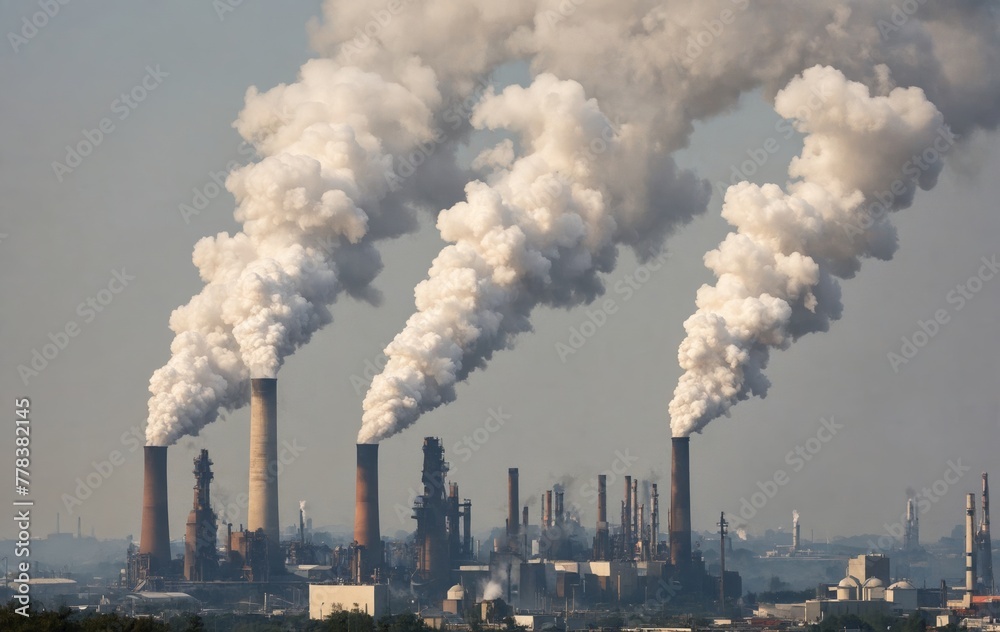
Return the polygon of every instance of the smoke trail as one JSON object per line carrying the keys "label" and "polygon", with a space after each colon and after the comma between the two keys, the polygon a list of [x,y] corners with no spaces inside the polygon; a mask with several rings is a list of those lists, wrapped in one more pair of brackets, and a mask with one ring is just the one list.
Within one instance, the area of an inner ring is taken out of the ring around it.
{"label": "smoke trail", "polygon": [[793,517],[793,527],[799,524],[799,520],[800,516],[798,511],[794,509],[792,513]]}
{"label": "smoke trail", "polygon": [[816,66],[795,78],[775,97],[775,110],[782,116],[795,119],[795,127],[805,135],[803,153],[791,162],[788,173],[794,179],[783,192],[777,185],[736,184],[727,191],[722,214],[735,228],[704,261],[719,279],[715,286],[703,286],[697,293],[697,312],[684,323],[687,334],[677,354],[683,371],[669,407],[673,436],[686,436],[728,411],[736,402],[752,395],[765,396],[769,383],[764,375],[770,349],[784,349],[803,334],[826,330],[841,314],[839,286],[834,277],[851,278],[860,267],[862,257],[891,258],[896,248],[895,234],[887,220],[887,211],[908,207],[917,187],[931,189],[942,166],[941,158],[954,141],[940,113],[919,88],[895,88],[885,96],[872,96],[864,85],[848,81],[838,69]]}
{"label": "smoke trail", "polygon": [[226,184],[238,202],[234,217],[243,224],[240,232],[201,239],[195,246],[193,259],[206,286],[201,292],[173,313],[169,323],[175,335],[169,362],[151,377],[147,443],[170,444],[182,434],[193,434],[216,417],[220,408],[231,410],[247,403],[249,377],[274,377],[286,356],[308,341],[313,333],[333,319],[328,308],[344,290],[360,299],[377,300],[369,285],[382,266],[371,241],[407,230],[414,223],[400,205],[384,204],[390,191],[386,175],[394,156],[435,138],[432,109],[441,97],[433,93],[419,95],[397,82],[328,60],[313,60],[303,65],[298,82],[260,94],[251,88],[236,127],[263,158],[232,173]]}
{"label": "smoke trail", "polygon": [[613,270],[619,243],[641,248],[644,236],[635,230],[640,223],[674,225],[705,206],[708,187],[688,173],[678,173],[672,162],[663,162],[658,172],[659,186],[678,202],[673,214],[651,218],[615,202],[626,197],[620,187],[625,179],[607,178],[614,165],[617,172],[648,160],[642,131],[625,123],[617,130],[577,83],[542,74],[527,88],[510,86],[500,95],[488,94],[477,107],[472,121],[478,128],[503,129],[516,134],[525,154],[515,159],[510,139],[481,154],[475,164],[493,170],[487,179],[466,186],[467,200],[439,214],[438,223],[442,238],[450,243],[433,262],[428,278],[415,289],[417,311],[385,350],[389,359],[382,373],[374,379],[364,402],[363,426],[357,439],[361,443],[376,442],[407,427],[425,412],[455,399],[454,386],[477,367],[483,367],[495,351],[511,347],[517,335],[531,330],[530,317],[535,306],[570,307],[590,302],[604,290],[599,274]]}
{"label": "smoke trail", "polygon": [[[414,23],[431,20],[415,7],[402,7],[408,14],[383,16],[376,25],[385,36],[358,40],[374,14],[360,3],[334,0],[323,6],[328,22],[312,24],[312,46],[329,57],[304,63],[297,82],[261,93],[251,87],[235,127],[255,148],[261,160],[234,172],[226,182],[237,203],[235,217],[242,225],[241,232],[206,238],[196,244],[193,259],[206,286],[202,291],[172,314],[169,325],[175,334],[168,363],[151,376],[147,442],[164,446],[213,422],[222,410],[234,410],[249,402],[249,377],[273,377],[287,357],[333,319],[328,307],[343,293],[375,304],[380,294],[369,285],[383,267],[374,242],[416,230],[415,210],[454,204],[469,176],[454,163],[454,146],[469,129],[456,105],[473,93],[502,58],[500,47],[490,54],[470,55],[457,60],[435,28],[414,28]],[[465,32],[471,45],[484,38],[497,42],[531,15],[517,7],[520,1],[499,12],[472,5],[433,17]],[[410,177],[415,165],[423,165],[420,175]]]}

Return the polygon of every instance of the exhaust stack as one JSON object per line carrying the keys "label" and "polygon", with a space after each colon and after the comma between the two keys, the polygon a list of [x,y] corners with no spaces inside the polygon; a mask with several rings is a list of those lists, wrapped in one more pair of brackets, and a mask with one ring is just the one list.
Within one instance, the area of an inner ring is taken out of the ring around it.
{"label": "exhaust stack", "polygon": [[655,560],[658,559],[659,529],[659,515],[658,492],[658,485],[654,482],[651,487],[652,488],[651,503],[651,532],[650,537],[651,555],[651,559]]}
{"label": "exhaust stack", "polygon": [[363,550],[359,554],[359,576],[364,581],[368,581],[381,570],[382,560],[382,546],[380,533],[378,476],[378,444],[357,444],[356,498],[354,532],[354,539]]}
{"label": "exhaust stack", "polygon": [[625,476],[624,509],[622,520],[623,548],[623,553],[626,559],[630,559],[633,551],[631,547],[632,537],[631,521],[632,517],[632,498],[631,494],[632,482],[632,477],[628,475]]}
{"label": "exhaust stack", "polygon": [[553,525],[552,519],[553,507],[553,495],[552,490],[547,490],[544,497],[544,504],[543,525],[547,528]]}
{"label": "exhaust stack", "polygon": [[167,446],[144,446],[144,488],[142,522],[139,553],[151,555],[150,572],[155,575],[163,575],[168,574],[171,560],[169,535],[167,477]]}
{"label": "exhaust stack", "polygon": [[669,535],[671,563],[676,570],[684,572],[689,569],[692,558],[690,478],[689,448],[690,442],[689,437],[672,438],[671,497]]}
{"label": "exhaust stack", "polygon": [[966,547],[965,554],[966,558],[965,589],[965,603],[966,607],[970,607],[972,602],[972,597],[975,591],[976,560],[975,559],[975,494],[969,493],[967,496],[966,519]]}
{"label": "exhaust stack", "polygon": [[519,472],[518,468],[509,468],[508,473],[508,509],[507,530],[509,538],[512,542],[516,542],[516,537],[519,531],[518,509],[519,507]]}
{"label": "exhaust stack", "polygon": [[252,378],[251,383],[251,408],[248,528],[252,533],[262,528],[268,539],[267,546],[270,573],[282,573],[285,567],[280,545],[280,529],[278,505],[277,456],[277,380],[273,378]]}

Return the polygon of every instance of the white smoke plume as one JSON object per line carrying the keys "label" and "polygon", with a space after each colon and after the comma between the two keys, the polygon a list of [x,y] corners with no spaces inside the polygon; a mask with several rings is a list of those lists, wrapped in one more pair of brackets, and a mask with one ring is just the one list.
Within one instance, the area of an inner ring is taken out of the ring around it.
{"label": "white smoke plume", "polygon": [[672,163],[664,163],[658,174],[661,190],[671,191],[675,200],[691,200],[691,204],[677,203],[673,215],[650,218],[623,203],[625,178],[609,178],[610,172],[623,172],[638,161],[645,167],[646,141],[642,130],[624,123],[617,130],[578,83],[542,73],[528,88],[510,86],[499,95],[488,94],[477,107],[471,122],[479,128],[504,129],[516,135],[524,154],[515,159],[510,139],[480,155],[475,164],[491,168],[489,176],[466,186],[467,200],[439,214],[438,227],[448,245],[434,261],[428,278],[415,289],[417,311],[386,349],[388,360],[383,372],[374,379],[364,402],[363,426],[357,439],[361,443],[376,442],[407,427],[425,412],[455,399],[454,386],[474,369],[485,365],[494,352],[512,346],[517,335],[531,330],[530,316],[536,306],[572,307],[590,302],[604,291],[599,275],[613,270],[619,243],[640,247],[637,224],[682,221],[705,206],[707,186],[687,173],[678,173]]}
{"label": "white smoke plume", "polygon": [[[644,259],[657,254],[667,234],[705,207],[705,197],[693,176],[677,173],[669,154],[687,144],[694,123],[734,108],[742,94],[761,88],[769,99],[797,73],[816,64],[836,64],[847,77],[884,96],[895,84],[922,88],[958,135],[1000,122],[1000,47],[995,3],[971,0],[919,2],[915,12],[900,14],[899,4],[887,1],[779,0],[751,5],[747,0],[661,0],[564,2],[560,0],[374,2],[327,0],[323,20],[311,25],[311,44],[322,57],[305,64],[298,82],[261,93],[251,89],[236,128],[253,144],[261,160],[233,174],[228,185],[237,200],[241,232],[202,240],[194,254],[206,288],[172,316],[171,359],[151,378],[147,443],[168,445],[249,401],[248,378],[275,375],[285,358],[333,318],[328,307],[342,292],[376,303],[379,294],[370,285],[382,267],[375,243],[416,229],[415,211],[455,208],[470,177],[455,161],[456,143],[470,131],[464,103],[479,92],[493,69],[508,61],[524,60],[535,75],[550,73],[561,80],[578,82],[614,127],[619,161],[599,160],[605,173],[580,185],[598,193],[617,224],[611,242],[630,246]],[[432,385],[418,406],[447,401],[451,371],[458,380],[489,357],[485,346],[454,367],[452,357],[465,350],[442,350],[426,378],[407,376],[399,397],[413,400],[415,381]],[[505,178],[509,189],[519,184],[503,174],[538,151],[509,143],[483,155],[476,166],[493,173],[482,181],[489,188]],[[569,306],[599,292],[599,276],[573,278],[565,289],[553,277],[543,304]],[[537,130],[517,130],[529,113],[521,112],[510,122],[481,113],[479,126],[508,128],[529,144]],[[493,344],[503,344],[531,324],[513,322],[531,311],[519,302]],[[418,176],[400,178],[401,165],[423,164]],[[547,180],[559,183],[579,175],[560,172]],[[613,248],[596,256],[603,272]]]}
{"label": "white smoke plume", "polygon": [[488,601],[495,600],[501,598],[503,594],[503,588],[499,582],[492,580],[490,580],[486,585],[483,592],[483,600]]}
{"label": "white smoke plume", "polygon": [[247,403],[249,377],[274,377],[286,357],[332,320],[329,307],[344,290],[362,299],[378,300],[369,285],[382,266],[371,241],[407,230],[406,210],[386,199],[391,192],[386,174],[392,167],[393,156],[435,139],[432,108],[441,100],[433,86],[414,83],[412,88],[354,67],[342,67],[332,60],[312,60],[302,67],[299,82],[260,93],[251,88],[236,126],[242,136],[253,144],[262,159],[232,173],[226,184],[238,202],[235,215],[242,225],[241,232],[204,238],[196,244],[193,258],[206,287],[171,316],[170,325],[175,334],[169,362],[151,377],[147,443],[166,445],[214,420],[220,408],[231,410]]}
{"label": "white smoke plume", "polygon": [[[584,94],[596,99],[605,118],[642,131],[646,146],[618,150],[632,160],[606,162],[600,178],[581,181],[583,187],[600,192],[603,212],[619,223],[613,243],[629,245],[645,258],[661,249],[664,237],[704,206],[694,187],[660,186],[653,174],[672,169],[670,153],[687,145],[695,121],[708,119],[736,105],[741,95],[760,88],[769,99],[796,74],[817,64],[836,63],[845,76],[876,95],[887,95],[896,84],[920,87],[935,100],[956,132],[995,127],[1000,117],[1000,82],[987,68],[1000,57],[996,7],[972,0],[949,3],[930,2],[900,19],[898,6],[888,2],[772,2],[751,8],[748,0],[668,1],[643,0],[632,3],[592,0],[580,6],[540,0],[530,21],[523,21],[525,5],[519,3],[503,16],[521,24],[506,39],[484,36],[485,27],[473,27],[471,38],[484,44],[482,56],[518,56],[528,60],[537,79],[549,76],[581,84]],[[446,240],[454,243],[435,262],[430,279],[417,288],[417,312],[387,349],[390,361],[367,395],[360,441],[378,441],[412,424],[419,415],[454,398],[454,384],[488,361],[494,351],[511,346],[514,335],[530,330],[530,309],[537,304],[573,305],[590,299],[568,281],[564,292],[578,299],[551,303],[517,286],[533,276],[522,260],[512,267],[503,257],[531,253],[530,229],[521,254],[515,253],[522,244],[503,245],[486,224],[507,236],[523,217],[533,222],[531,204],[512,199],[538,183],[510,175],[525,171],[521,161],[540,162],[531,134],[542,136],[545,118],[538,114],[529,134],[480,113],[478,123],[519,133],[520,143],[506,142],[480,155],[476,167],[495,170],[488,182],[491,200],[479,184],[467,189],[468,201],[443,214],[438,223],[443,235],[452,230],[454,209],[494,207],[478,225]],[[856,257],[845,252],[827,252],[822,279],[793,279],[814,287],[812,300],[824,303],[815,315],[796,314],[797,326],[822,328],[838,314],[837,286],[827,277],[852,275]],[[879,220],[864,230],[872,255],[885,257],[894,239],[891,227]],[[762,358],[755,358],[741,383],[763,391]],[[516,279],[497,284],[484,251],[491,251],[505,273],[510,269]],[[509,97],[506,106],[524,120],[532,103],[529,97],[514,105]],[[893,207],[908,205],[909,190],[892,200]],[[553,292],[557,279],[543,282],[542,294]],[[498,99],[490,98],[479,107],[489,113]],[[578,175],[560,168],[559,178]],[[864,194],[871,182],[857,181]],[[866,160],[857,160],[859,170],[869,166]],[[497,256],[498,247],[512,250]]]}
{"label": "white smoke plume", "polygon": [[792,514],[793,518],[793,528],[795,527],[794,526],[798,525],[800,516],[799,512],[797,510],[793,510]]}
{"label": "white smoke plume", "polygon": [[866,86],[847,80],[838,69],[816,66],[795,78],[775,98],[775,109],[805,135],[803,152],[789,166],[791,181],[784,190],[773,184],[759,186],[744,181],[727,189],[722,214],[735,229],[704,260],[719,280],[714,286],[704,285],[697,293],[697,312],[684,323],[687,334],[677,354],[683,371],[669,407],[673,436],[688,436],[750,395],[765,396],[769,383],[764,375],[770,349],[784,349],[803,334],[826,330],[841,314],[840,292],[835,277],[850,278],[858,271],[863,257],[891,258],[896,247],[895,235],[888,221],[888,212],[909,206],[916,188],[930,189],[935,183],[945,154],[955,142],[941,115],[920,88],[895,88],[885,96],[872,96]]}
{"label": "white smoke plume", "polygon": [[[473,49],[484,39],[497,42],[531,17],[531,2],[511,2],[498,11],[488,1],[430,16],[420,6],[395,5],[393,12],[346,0],[331,0],[324,7],[325,21],[311,24],[311,43],[323,57],[304,63],[297,82],[260,92],[251,87],[235,127],[254,147],[260,160],[234,172],[226,182],[237,203],[235,214],[242,231],[205,238],[196,245],[193,258],[206,287],[170,317],[174,334],[169,362],[151,376],[147,444],[170,445],[183,435],[195,435],[224,410],[231,411],[248,403],[250,377],[274,377],[287,356],[306,343],[317,330],[333,320],[329,307],[342,293],[376,304],[381,296],[370,284],[383,267],[375,243],[417,229],[415,209],[437,210],[458,200],[468,175],[454,163],[455,146],[469,130],[464,102],[479,91],[495,66],[502,61],[506,46],[495,46],[490,53],[455,56],[455,42],[464,41]],[[442,38],[438,29],[443,24],[467,38]]]}

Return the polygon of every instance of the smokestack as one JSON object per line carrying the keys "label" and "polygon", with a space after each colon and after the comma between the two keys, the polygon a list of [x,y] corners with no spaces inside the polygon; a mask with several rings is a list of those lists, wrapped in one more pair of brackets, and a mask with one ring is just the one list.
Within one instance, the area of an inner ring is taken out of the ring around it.
{"label": "smokestack", "polygon": [[971,598],[975,590],[975,494],[969,493],[967,496],[966,519],[966,584],[965,588],[966,594],[966,606],[971,605]]}
{"label": "smokestack", "polygon": [[674,437],[672,441],[671,496],[669,535],[671,562],[676,570],[685,571],[689,568],[692,556],[690,490],[689,437]]}
{"label": "smokestack", "polygon": [[555,525],[562,525],[564,520],[564,491],[558,488],[555,492]]}
{"label": "smokestack", "polygon": [[644,561],[648,560],[648,547],[644,539],[645,525],[645,504],[640,505],[639,514],[639,519],[637,531],[640,550],[640,560]]}
{"label": "smokestack", "polygon": [[167,478],[167,446],[144,446],[144,487],[142,525],[139,552],[150,554],[150,572],[157,575],[168,574],[171,559],[169,537]]}
{"label": "smokestack", "polygon": [[596,534],[594,544],[594,559],[603,561],[609,558],[610,539],[609,528],[607,520],[607,498],[606,475],[602,474],[598,476],[598,500]]}
{"label": "smokestack", "polygon": [[631,532],[633,541],[637,541],[642,538],[639,529],[638,521],[639,505],[638,490],[639,480],[637,478],[632,480],[631,503],[631,508],[632,508],[630,532]]}
{"label": "smokestack", "polygon": [[552,490],[547,490],[545,496],[545,505],[543,521],[545,527],[549,527],[552,526],[553,495]]}
{"label": "smokestack", "polygon": [[599,529],[602,524],[607,524],[607,498],[606,475],[600,474],[598,477],[598,515],[597,519]]}
{"label": "smokestack", "polygon": [[986,594],[993,595],[995,591],[995,584],[992,559],[992,542],[990,528],[990,511],[988,477],[988,473],[984,472],[982,476],[982,512],[978,540],[979,547],[978,568],[980,576],[980,581]]}
{"label": "smokestack", "polygon": [[904,532],[904,550],[908,551],[914,549],[913,539],[914,510],[915,510],[913,498],[908,498],[906,506],[906,522]]}
{"label": "smokestack", "polygon": [[653,560],[657,559],[658,551],[659,512],[658,499],[658,484],[652,483],[651,508],[651,532],[650,536],[651,556]]}
{"label": "smokestack", "polygon": [[508,516],[507,527],[509,536],[516,536],[518,533],[518,516],[517,514],[519,506],[519,472],[518,468],[509,468],[508,473]]}
{"label": "smokestack", "polygon": [[529,510],[527,505],[524,505],[522,512],[522,527],[526,533],[529,525]]}
{"label": "smokestack", "polygon": [[357,444],[356,499],[354,533],[354,540],[361,546],[365,547],[360,562],[360,574],[366,581],[380,570],[382,561],[382,547],[380,533],[378,475],[378,444]]}
{"label": "smokestack", "polygon": [[284,565],[280,545],[280,530],[278,505],[277,452],[277,380],[273,378],[252,378],[251,383],[251,405],[248,529],[253,532],[262,528],[268,539],[269,573],[283,573]]}
{"label": "smokestack", "polygon": [[799,515],[797,511],[793,511],[793,524],[792,541],[791,550],[796,553],[799,550],[800,542],[800,528]]}
{"label": "smokestack", "polygon": [[625,475],[624,509],[623,522],[622,528],[624,553],[626,557],[631,557],[631,551],[630,547],[631,539],[631,525],[632,513],[631,490],[632,487],[631,476]]}
{"label": "smokestack", "polygon": [[304,545],[305,543],[305,527],[304,510],[300,504],[299,517],[299,531],[300,543]]}

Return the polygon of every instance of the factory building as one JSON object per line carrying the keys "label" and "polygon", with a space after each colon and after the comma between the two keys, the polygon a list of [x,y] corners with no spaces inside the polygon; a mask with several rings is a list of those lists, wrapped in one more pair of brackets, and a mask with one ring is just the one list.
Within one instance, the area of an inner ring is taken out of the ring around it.
{"label": "factory building", "polygon": [[388,586],[384,584],[360,585],[333,585],[309,584],[309,618],[315,620],[321,620],[333,612],[344,610],[352,610],[356,609],[377,619],[391,612],[390,607]]}
{"label": "factory building", "polygon": [[528,506],[521,506],[519,468],[507,469],[507,519],[483,565],[472,532],[472,501],[460,497],[458,483],[448,479],[449,468],[440,438],[424,438],[420,494],[413,503],[414,534],[412,540],[382,541],[380,524],[378,444],[357,444],[356,489],[353,542],[333,548],[307,542],[304,513],[300,507],[297,533],[290,527],[287,542],[281,542],[277,510],[277,381],[271,378],[251,379],[249,498],[247,525],[222,524],[221,547],[217,546],[218,519],[211,507],[212,462],[204,449],[194,460],[194,496],[185,531],[184,559],[170,560],[165,446],[148,446],[144,452],[143,529],[139,547],[130,549],[126,584],[137,592],[175,592],[212,584],[218,592],[256,585],[261,594],[311,582],[334,582],[338,584],[310,584],[310,611],[329,610],[337,603],[363,604],[372,612],[380,612],[389,589],[410,591],[421,603],[440,605],[441,615],[455,615],[484,600],[520,611],[544,612],[559,608],[616,607],[663,601],[666,594],[686,593],[686,600],[716,601],[724,591],[727,599],[737,600],[742,590],[739,574],[722,569],[719,577],[707,574],[700,550],[692,547],[690,464],[690,439],[672,439],[669,527],[661,540],[658,485],[625,475],[618,523],[609,520],[607,474],[597,475],[598,503],[593,537],[580,523],[580,511],[560,485],[542,491],[538,524],[530,525]]}

